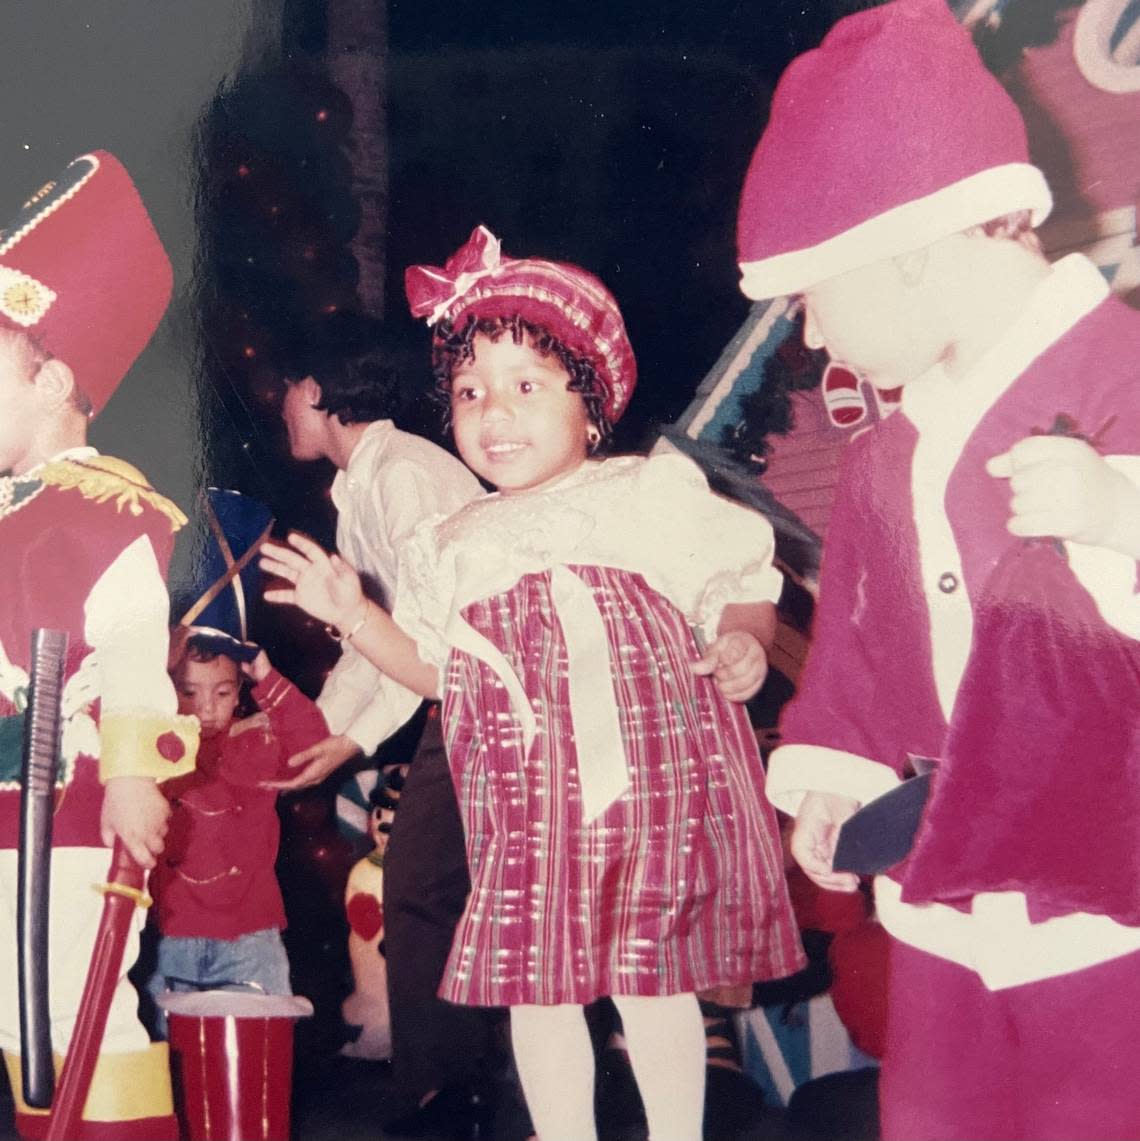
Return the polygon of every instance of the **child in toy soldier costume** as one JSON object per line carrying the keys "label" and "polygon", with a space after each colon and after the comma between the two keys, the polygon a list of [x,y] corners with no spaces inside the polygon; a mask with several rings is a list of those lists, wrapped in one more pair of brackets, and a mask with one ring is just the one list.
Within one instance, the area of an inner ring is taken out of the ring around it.
{"label": "child in toy soldier costume", "polygon": [[[71,1039],[102,909],[101,895],[91,888],[107,876],[110,843],[117,840],[142,867],[150,868],[162,848],[169,808],[156,783],[192,769],[197,745],[197,722],[178,715],[175,692],[166,671],[168,606],[164,575],[173,539],[184,518],[133,466],[86,446],[87,421],[99,413],[153,333],[172,290],[169,262],[129,176],[113,156],[98,151],[75,160],[58,180],[42,188],[0,235],[0,579],[5,597],[0,616],[0,1037],[15,1095],[18,1131],[28,1138],[45,1134],[49,1112],[29,1109],[22,1096],[14,933],[22,724],[26,704],[31,633],[38,628],[62,630],[69,636],[62,695],[63,724],[50,876],[50,1017],[55,1055],[81,1048]],[[165,1044],[152,1045],[137,1018],[137,996],[125,976],[138,948],[133,931],[121,962],[111,969],[117,981],[79,1137],[148,1141],[176,1137]]]}

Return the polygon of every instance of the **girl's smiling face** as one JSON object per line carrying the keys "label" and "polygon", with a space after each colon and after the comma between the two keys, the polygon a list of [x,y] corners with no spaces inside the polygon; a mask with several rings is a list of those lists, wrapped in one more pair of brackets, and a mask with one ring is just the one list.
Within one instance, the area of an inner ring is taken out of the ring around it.
{"label": "girl's smiling face", "polygon": [[539,354],[526,337],[518,345],[507,331],[495,341],[480,333],[472,340],[473,357],[454,368],[451,384],[451,409],[454,438],[465,464],[504,494],[546,488],[578,468],[588,456],[587,430],[590,424],[584,400],[580,393],[568,391],[569,375],[556,356]]}

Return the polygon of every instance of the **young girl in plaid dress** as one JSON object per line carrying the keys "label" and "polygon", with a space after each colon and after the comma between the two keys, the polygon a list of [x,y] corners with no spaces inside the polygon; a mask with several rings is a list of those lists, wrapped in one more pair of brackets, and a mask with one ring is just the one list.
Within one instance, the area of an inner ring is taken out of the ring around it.
{"label": "young girl in plaid dress", "polygon": [[582,1006],[610,995],[620,1014],[654,1141],[697,1141],[701,1135],[706,1050],[696,992],[786,975],[803,964],[786,894],[776,821],[764,798],[761,759],[742,703],[762,685],[780,580],[771,563],[772,531],[763,517],[711,494],[697,467],[679,455],[593,459],[631,395],[637,373],[616,301],[599,281],[575,266],[501,256],[497,241],[481,226],[444,267],[411,268],[406,279],[412,310],[434,324],[433,358],[460,455],[474,472],[499,490],[449,518],[426,521],[404,552],[394,619],[365,599],[353,570],[300,535],[267,550],[264,565],[291,584],[266,596],[300,605],[338,630],[384,671],[425,695],[440,695],[449,757],[465,827],[472,886],[439,993],[455,1003],[510,1006],[514,1052],[534,1124],[543,1141],[593,1139],[594,1060]]}

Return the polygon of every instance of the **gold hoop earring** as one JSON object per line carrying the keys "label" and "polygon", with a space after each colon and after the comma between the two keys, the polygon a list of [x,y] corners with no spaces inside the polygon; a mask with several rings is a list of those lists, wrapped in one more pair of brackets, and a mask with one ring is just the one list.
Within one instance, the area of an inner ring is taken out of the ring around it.
{"label": "gold hoop earring", "polygon": [[586,428],[586,437],[587,443],[590,448],[595,448],[601,442],[601,432],[596,426],[591,424]]}

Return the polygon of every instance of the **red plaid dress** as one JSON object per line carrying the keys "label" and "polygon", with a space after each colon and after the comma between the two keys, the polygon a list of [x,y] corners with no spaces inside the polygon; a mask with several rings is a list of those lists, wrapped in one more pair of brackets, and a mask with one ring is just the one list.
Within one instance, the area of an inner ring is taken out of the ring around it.
{"label": "red plaid dress", "polygon": [[[583,565],[549,550],[549,539],[588,553],[598,546],[590,527],[567,539],[567,526],[547,528],[536,541],[532,517],[521,542],[531,558],[564,567],[585,584],[602,619],[610,658],[593,664],[610,674],[631,785],[598,818],[585,821],[580,795],[566,643],[548,568],[516,576],[511,587],[461,606],[461,618],[500,652],[519,681],[536,716],[537,732],[528,750],[508,689],[487,662],[461,649],[448,649],[442,710],[449,757],[466,832],[472,887],[439,991],[443,999],[473,1005],[586,1003],[604,995],[666,995],[783,976],[800,968],[803,959],[787,896],[777,821],[763,794],[763,768],[745,709],[724,700],[712,679],[695,677],[688,666],[701,655],[689,621],[678,605],[629,566]],[[646,524],[666,558],[680,556],[660,524],[687,505],[666,494],[673,511],[638,512],[639,487],[629,486],[613,499],[623,518]],[[494,504],[485,505],[467,534],[516,554],[521,548],[498,530]],[[764,522],[705,490],[697,502],[714,515],[728,511],[746,531]],[[446,580],[451,530],[441,541],[433,564]],[[607,524],[605,508],[591,522]]]}

